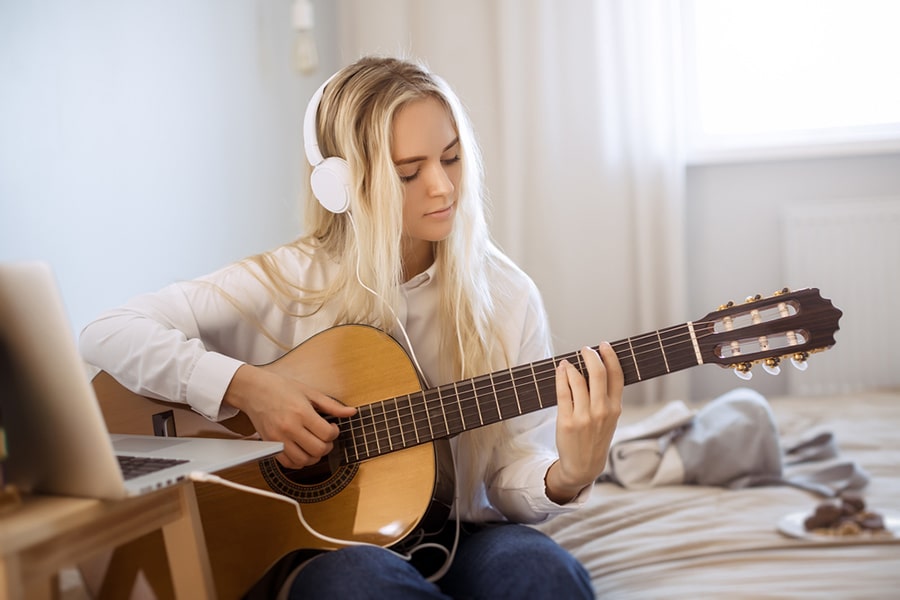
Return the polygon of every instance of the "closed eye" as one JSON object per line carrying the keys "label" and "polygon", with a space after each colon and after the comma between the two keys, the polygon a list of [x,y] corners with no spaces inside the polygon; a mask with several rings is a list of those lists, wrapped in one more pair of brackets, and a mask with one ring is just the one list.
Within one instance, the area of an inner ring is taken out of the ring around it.
{"label": "closed eye", "polygon": [[419,174],[420,170],[418,168],[415,172],[409,175],[399,175],[400,181],[403,183],[408,183],[416,179]]}
{"label": "closed eye", "polygon": [[[411,182],[417,178],[419,174],[421,169],[416,169],[415,172],[408,175],[399,175],[399,178],[402,183],[407,183]],[[460,162],[461,158],[458,154],[450,158],[441,159],[441,164],[445,166],[450,166],[459,162]]]}

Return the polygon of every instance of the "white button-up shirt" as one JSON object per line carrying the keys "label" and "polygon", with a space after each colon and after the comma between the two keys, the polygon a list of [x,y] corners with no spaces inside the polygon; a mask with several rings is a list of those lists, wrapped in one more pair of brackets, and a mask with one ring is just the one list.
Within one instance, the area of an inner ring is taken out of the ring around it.
{"label": "white button-up shirt", "polygon": [[[316,312],[298,303],[287,307],[273,300],[257,267],[230,266],[197,280],[173,284],[157,292],[134,298],[123,306],[103,313],[83,330],[79,346],[86,361],[114,376],[122,385],[141,395],[184,403],[213,421],[236,415],[236,410],[221,401],[236,370],[244,363],[260,365],[273,362],[310,337],[333,326],[338,307],[327,302]],[[476,482],[471,489],[458,489],[460,517],[473,521],[510,520],[520,522],[539,522],[554,514],[572,510],[585,503],[590,487],[564,507],[546,497],[544,476],[555,459],[555,407],[502,422],[515,443],[496,443],[498,425],[473,430],[451,440],[460,482]],[[550,336],[541,298],[531,279],[512,265],[499,267],[491,279],[501,321],[501,334],[512,364],[495,365],[497,369],[537,361],[550,356]],[[414,357],[431,386],[450,382],[441,380],[438,316],[440,293],[435,265],[404,284],[401,305],[394,307],[398,325],[391,333]],[[336,274],[336,264],[290,245],[273,250],[272,256],[290,280],[307,289],[324,289]],[[493,453],[490,461],[479,460],[474,454],[487,448]]]}

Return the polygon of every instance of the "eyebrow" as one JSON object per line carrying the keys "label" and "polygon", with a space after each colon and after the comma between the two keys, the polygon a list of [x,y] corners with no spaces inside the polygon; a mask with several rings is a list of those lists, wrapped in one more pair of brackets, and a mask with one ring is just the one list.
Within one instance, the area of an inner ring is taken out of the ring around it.
{"label": "eyebrow", "polygon": [[[422,161],[428,158],[425,156],[415,156],[413,157],[405,158],[394,162],[396,166]],[[444,147],[441,153],[445,152],[451,148],[459,143],[459,138],[457,135],[448,145]]]}

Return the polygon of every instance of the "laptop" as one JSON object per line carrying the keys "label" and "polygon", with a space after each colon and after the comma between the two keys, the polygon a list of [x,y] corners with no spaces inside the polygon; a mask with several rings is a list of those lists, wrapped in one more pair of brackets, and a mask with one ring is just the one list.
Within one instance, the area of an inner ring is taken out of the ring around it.
{"label": "laptop", "polygon": [[[5,480],[24,492],[109,499],[117,499],[149,492],[181,481],[196,471],[209,473],[276,454],[283,449],[282,443],[253,440],[165,437],[109,434],[84,363],[79,354],[56,280],[50,266],[41,262],[0,263],[0,422],[6,434],[7,457],[4,462]],[[158,470],[126,478],[121,463],[148,460],[162,465]]]}

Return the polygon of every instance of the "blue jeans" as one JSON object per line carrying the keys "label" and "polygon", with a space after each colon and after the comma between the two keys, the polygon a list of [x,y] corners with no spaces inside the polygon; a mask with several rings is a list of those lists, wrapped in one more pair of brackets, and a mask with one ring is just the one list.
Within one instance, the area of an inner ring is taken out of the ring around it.
{"label": "blue jeans", "polygon": [[479,528],[473,533],[463,534],[451,568],[437,583],[431,583],[410,563],[381,548],[358,546],[321,554],[308,562],[299,572],[291,587],[290,600],[314,598],[369,599],[420,598],[492,598],[526,598],[569,599],[594,597],[589,575],[578,561],[545,534],[524,525],[504,524]]}

